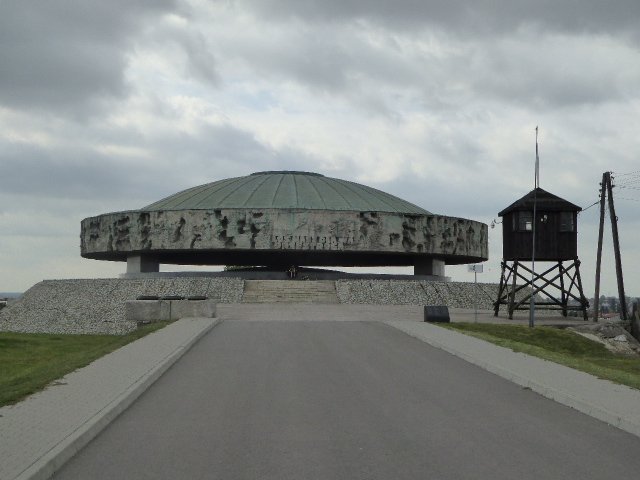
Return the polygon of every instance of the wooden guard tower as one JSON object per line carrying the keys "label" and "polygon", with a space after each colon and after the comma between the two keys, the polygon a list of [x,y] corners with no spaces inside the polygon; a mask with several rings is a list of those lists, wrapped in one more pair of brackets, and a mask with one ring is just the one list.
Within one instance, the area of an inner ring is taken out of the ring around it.
{"label": "wooden guard tower", "polygon": [[[532,294],[536,305],[548,310],[561,310],[565,317],[569,310],[581,310],[586,321],[589,304],[583,292],[579,268],[580,264],[577,253],[577,214],[581,208],[538,187],[499,213],[502,218],[503,238],[503,257],[498,297],[494,304],[494,312],[497,317],[501,305],[507,305],[510,320],[515,310],[529,310]],[[538,272],[532,272],[531,268],[522,262],[532,262],[534,221],[535,221],[535,261]],[[536,206],[534,219],[534,200]]]}

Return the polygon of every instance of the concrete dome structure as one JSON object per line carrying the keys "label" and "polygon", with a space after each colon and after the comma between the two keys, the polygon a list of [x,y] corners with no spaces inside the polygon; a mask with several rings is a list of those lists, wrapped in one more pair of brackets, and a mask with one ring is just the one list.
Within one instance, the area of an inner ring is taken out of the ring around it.
{"label": "concrete dome structure", "polygon": [[337,211],[373,211],[427,215],[431,213],[408,202],[376,189],[349,181],[326,177],[317,173],[293,171],[269,171],[254,173],[248,176],[226,179],[188,189],[142,208],[147,211],[170,210],[199,210],[229,208],[330,210]]}
{"label": "concrete dome structure", "polygon": [[434,214],[409,202],[371,187],[314,173],[291,171],[271,171],[218,181],[182,191],[138,210],[111,213],[84,219],[81,224],[81,255],[86,258],[127,262],[127,273],[158,272],[160,263],[194,265],[258,265],[282,269],[292,265],[319,266],[414,266],[416,275],[444,277],[444,265],[476,262],[487,260],[487,225],[475,221]]}

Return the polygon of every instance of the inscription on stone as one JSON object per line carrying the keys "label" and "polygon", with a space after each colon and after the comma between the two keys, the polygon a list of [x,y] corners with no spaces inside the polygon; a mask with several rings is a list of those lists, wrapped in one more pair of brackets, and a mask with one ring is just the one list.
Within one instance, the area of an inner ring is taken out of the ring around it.
{"label": "inscription on stone", "polygon": [[272,248],[279,249],[310,250],[342,250],[347,246],[355,244],[355,237],[320,236],[302,235],[271,235],[270,239]]}

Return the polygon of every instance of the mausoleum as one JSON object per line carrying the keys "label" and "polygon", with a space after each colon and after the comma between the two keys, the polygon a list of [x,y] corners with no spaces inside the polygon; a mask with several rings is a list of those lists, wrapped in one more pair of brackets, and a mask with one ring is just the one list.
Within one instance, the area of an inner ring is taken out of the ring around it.
{"label": "mausoleum", "polygon": [[476,221],[433,213],[402,199],[371,187],[314,173],[294,171],[267,171],[213,182],[176,193],[140,209],[104,214],[84,219],[81,223],[81,255],[86,258],[127,262],[127,273],[158,272],[160,264],[261,266],[281,270],[293,266],[413,266],[415,276],[445,277],[445,265],[481,262],[488,259],[487,225]]}

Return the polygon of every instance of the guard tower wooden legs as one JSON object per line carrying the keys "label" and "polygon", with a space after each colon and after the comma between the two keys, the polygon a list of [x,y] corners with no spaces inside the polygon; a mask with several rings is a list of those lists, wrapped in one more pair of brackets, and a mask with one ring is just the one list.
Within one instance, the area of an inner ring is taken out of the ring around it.
{"label": "guard tower wooden legs", "polygon": [[[536,307],[540,306],[546,310],[561,310],[563,315],[567,317],[569,309],[581,311],[585,322],[588,318],[587,311],[589,303],[584,294],[579,269],[580,261],[576,258],[566,266],[560,260],[542,273],[533,273],[528,266],[518,261],[509,262],[503,261],[498,297],[494,304],[494,315],[498,316],[500,305],[506,305],[511,320],[515,310],[528,310],[530,306],[530,298],[534,297]],[[571,300],[575,301],[570,304]]]}
{"label": "guard tower wooden legs", "polygon": [[498,315],[500,303],[499,300],[503,298],[503,294],[506,290],[509,278],[505,276],[506,270],[506,265],[504,261],[501,264],[501,275],[498,294],[498,301],[494,302],[494,316]]}

